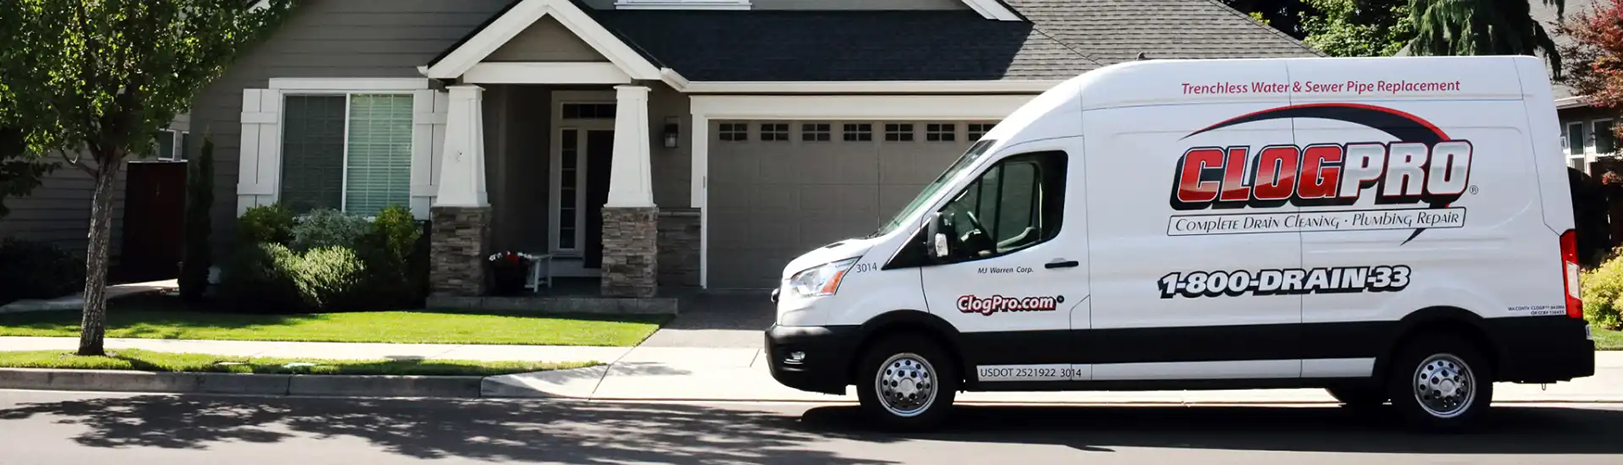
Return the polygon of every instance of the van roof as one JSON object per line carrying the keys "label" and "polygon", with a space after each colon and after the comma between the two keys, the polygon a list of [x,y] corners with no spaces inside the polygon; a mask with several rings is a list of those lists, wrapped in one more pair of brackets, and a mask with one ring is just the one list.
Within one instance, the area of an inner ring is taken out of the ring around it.
{"label": "van roof", "polygon": [[1189,103],[1354,101],[1436,99],[1522,99],[1525,94],[1517,68],[1529,60],[1542,68],[1542,60],[1532,56],[1471,56],[1463,57],[1399,57],[1343,58],[1324,57],[1243,59],[1150,60],[1115,64],[1083,73],[1050,90],[1049,99],[1068,94],[1079,99],[1083,110],[1115,107]]}

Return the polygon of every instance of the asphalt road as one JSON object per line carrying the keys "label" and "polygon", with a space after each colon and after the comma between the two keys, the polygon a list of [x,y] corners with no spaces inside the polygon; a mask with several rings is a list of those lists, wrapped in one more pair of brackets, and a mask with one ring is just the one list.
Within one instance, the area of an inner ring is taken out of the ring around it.
{"label": "asphalt road", "polygon": [[640,404],[519,401],[378,400],[126,395],[0,391],[0,464],[246,464],[547,463],[618,464],[628,463],[989,464],[1267,464],[1556,463],[1563,464],[1623,464],[1623,406],[1502,406],[1485,432],[1456,436],[1427,436],[1394,431],[1390,418],[1382,414],[1358,414],[1330,407],[966,407],[946,430],[929,434],[889,434],[867,430],[851,407],[799,404]]}

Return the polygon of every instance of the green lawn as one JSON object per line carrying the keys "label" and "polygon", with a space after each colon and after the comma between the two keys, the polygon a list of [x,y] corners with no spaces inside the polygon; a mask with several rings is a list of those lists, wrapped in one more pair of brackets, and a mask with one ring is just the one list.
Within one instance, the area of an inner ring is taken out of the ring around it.
{"label": "green lawn", "polygon": [[[207,372],[228,373],[354,375],[486,376],[593,366],[591,363],[493,362],[449,360],[338,360],[233,357],[200,354],[170,353],[129,349],[109,352],[109,356],[89,357],[74,356],[71,352],[47,351],[0,352],[0,367],[17,368],[128,370],[159,372]],[[292,363],[313,364],[309,366],[287,366]]]}
{"label": "green lawn", "polygon": [[1623,350],[1623,331],[1613,331],[1592,327],[1592,333],[1598,350]]}
{"label": "green lawn", "polygon": [[[663,316],[575,316],[548,314],[489,314],[422,311],[410,311],[284,315],[263,315],[187,310],[171,301],[154,297],[130,301],[116,300],[109,310],[107,337],[119,338],[284,341],[478,344],[508,344],[598,346],[634,346],[656,331],[669,317]],[[78,337],[80,312],[37,312],[0,315],[0,336]]]}

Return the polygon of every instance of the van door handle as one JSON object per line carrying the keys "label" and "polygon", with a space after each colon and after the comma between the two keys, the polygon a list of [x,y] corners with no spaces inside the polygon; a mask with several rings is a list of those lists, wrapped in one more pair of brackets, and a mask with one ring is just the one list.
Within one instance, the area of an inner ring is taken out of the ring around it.
{"label": "van door handle", "polygon": [[1051,269],[1060,268],[1068,268],[1080,266],[1078,261],[1056,261],[1045,264],[1045,268]]}

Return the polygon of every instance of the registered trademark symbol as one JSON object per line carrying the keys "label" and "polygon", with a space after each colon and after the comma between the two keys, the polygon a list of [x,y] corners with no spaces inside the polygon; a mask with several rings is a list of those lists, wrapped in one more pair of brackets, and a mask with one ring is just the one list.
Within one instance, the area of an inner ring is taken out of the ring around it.
{"label": "registered trademark symbol", "polygon": [[1475,185],[1473,185],[1469,187],[1469,192],[1474,195],[1479,193],[1479,187]]}

